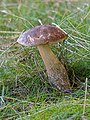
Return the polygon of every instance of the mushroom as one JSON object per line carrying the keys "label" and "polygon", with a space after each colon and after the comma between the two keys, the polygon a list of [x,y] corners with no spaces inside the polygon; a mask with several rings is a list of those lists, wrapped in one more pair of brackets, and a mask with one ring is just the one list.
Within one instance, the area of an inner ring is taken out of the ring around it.
{"label": "mushroom", "polygon": [[47,71],[48,77],[48,79],[49,83],[53,84],[57,89],[58,90],[63,91],[61,90],[66,91],[70,90],[70,83],[67,72],[64,66],[58,59],[54,53],[52,51],[49,46],[49,44],[51,44],[65,40],[68,36],[66,32],[65,32],[60,28],[50,25],[39,25],[41,26],[37,26],[33,28],[32,28],[21,34],[17,41],[19,43],[25,46],[37,46],[38,49],[45,65]]}

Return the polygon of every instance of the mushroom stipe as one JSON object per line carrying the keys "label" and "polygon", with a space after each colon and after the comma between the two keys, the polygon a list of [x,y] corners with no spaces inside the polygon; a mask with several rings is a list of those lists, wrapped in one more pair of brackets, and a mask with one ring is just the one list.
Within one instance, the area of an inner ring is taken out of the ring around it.
{"label": "mushroom stipe", "polygon": [[17,41],[19,43],[25,46],[37,46],[38,49],[45,65],[47,71],[48,77],[48,79],[49,83],[53,84],[57,89],[57,90],[62,91],[67,91],[71,90],[70,85],[70,83],[67,72],[64,66],[63,65],[58,59],[55,55],[51,50],[49,47],[49,44],[52,44],[57,42],[64,41],[68,36],[66,32],[59,28],[54,26],[48,25],[39,25],[41,26],[37,26],[33,28],[32,28],[21,34]]}

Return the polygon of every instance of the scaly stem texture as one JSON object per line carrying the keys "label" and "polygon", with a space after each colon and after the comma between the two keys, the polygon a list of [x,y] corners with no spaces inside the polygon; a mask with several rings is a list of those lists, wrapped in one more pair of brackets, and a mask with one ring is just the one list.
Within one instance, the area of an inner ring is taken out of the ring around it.
{"label": "scaly stem texture", "polygon": [[41,56],[42,56],[42,58],[46,67],[47,73],[48,73],[49,83],[53,84],[58,90],[62,90],[65,91],[70,90],[69,78],[68,77],[65,67],[63,65],[58,59],[55,55],[51,50],[52,49],[50,49],[48,44],[44,44],[46,45],[41,45],[37,46]]}

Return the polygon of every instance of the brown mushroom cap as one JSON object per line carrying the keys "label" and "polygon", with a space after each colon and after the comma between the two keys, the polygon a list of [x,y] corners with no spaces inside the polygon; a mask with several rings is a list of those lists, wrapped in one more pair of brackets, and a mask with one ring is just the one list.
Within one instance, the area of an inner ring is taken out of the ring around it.
{"label": "brown mushroom cap", "polygon": [[34,46],[42,44],[50,43],[54,43],[57,42],[62,41],[66,38],[68,37],[67,33],[65,32],[61,29],[57,27],[49,25],[39,25],[41,26],[37,26],[33,28],[32,28],[21,34],[17,41],[19,43],[26,46]]}

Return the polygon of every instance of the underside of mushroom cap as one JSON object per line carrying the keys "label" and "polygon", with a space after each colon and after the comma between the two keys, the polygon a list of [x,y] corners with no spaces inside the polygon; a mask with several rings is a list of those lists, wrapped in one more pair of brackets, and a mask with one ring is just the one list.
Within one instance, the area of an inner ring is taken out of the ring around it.
{"label": "underside of mushroom cap", "polygon": [[19,43],[25,46],[34,46],[42,44],[51,43],[49,44],[57,42],[62,41],[66,38],[68,37],[67,33],[65,32],[61,29],[57,27],[49,25],[39,25],[41,26],[37,26],[33,28],[32,28],[21,34],[17,41]]}

